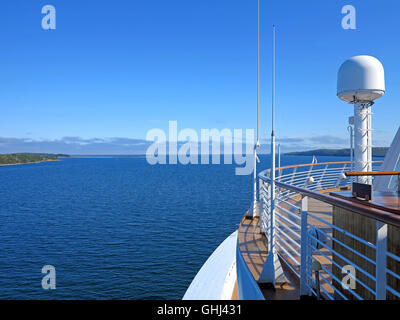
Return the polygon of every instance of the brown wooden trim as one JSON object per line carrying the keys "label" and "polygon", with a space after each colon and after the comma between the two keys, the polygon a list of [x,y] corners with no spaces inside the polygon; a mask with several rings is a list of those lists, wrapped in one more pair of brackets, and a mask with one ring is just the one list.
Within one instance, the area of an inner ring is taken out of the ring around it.
{"label": "brown wooden trim", "polygon": [[[344,164],[349,164],[352,162],[348,161],[342,161],[338,162],[330,162],[314,163],[304,164],[294,165],[282,167],[276,168],[276,171],[286,170],[287,169],[299,167],[316,166],[321,165],[325,165]],[[379,161],[374,161],[371,163],[383,163],[383,161],[381,160]],[[267,172],[268,172],[272,169],[268,169]]]}
{"label": "brown wooden trim", "polygon": [[400,175],[400,171],[380,171],[376,172],[346,172],[345,175],[348,176],[379,176],[396,175]]}
{"label": "brown wooden trim", "polygon": [[[351,202],[352,201],[356,202],[364,206],[380,209],[379,210],[385,211],[396,214],[398,216],[400,216],[400,211],[386,206],[380,205],[377,203],[369,201],[361,200],[357,198],[351,198]],[[336,193],[331,194],[335,197],[338,197],[342,199],[349,199],[349,197],[344,196],[344,195]]]}

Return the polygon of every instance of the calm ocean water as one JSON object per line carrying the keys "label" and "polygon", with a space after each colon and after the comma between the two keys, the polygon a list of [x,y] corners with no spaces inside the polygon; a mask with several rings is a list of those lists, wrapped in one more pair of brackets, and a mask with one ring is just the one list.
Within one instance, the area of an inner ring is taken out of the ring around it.
{"label": "calm ocean water", "polygon": [[[181,299],[193,278],[207,258],[220,243],[237,228],[241,218],[250,205],[252,190],[252,176],[235,176],[235,165],[166,165],[152,166],[147,163],[145,158],[132,156],[106,159],[80,158],[63,159],[57,162],[0,167],[0,299]],[[49,264],[56,267],[56,290],[42,290],[42,267]],[[309,163],[312,158],[307,156],[283,156],[282,165]],[[347,160],[341,157],[318,157],[319,162]],[[261,156],[261,168],[269,168],[269,156]]]}

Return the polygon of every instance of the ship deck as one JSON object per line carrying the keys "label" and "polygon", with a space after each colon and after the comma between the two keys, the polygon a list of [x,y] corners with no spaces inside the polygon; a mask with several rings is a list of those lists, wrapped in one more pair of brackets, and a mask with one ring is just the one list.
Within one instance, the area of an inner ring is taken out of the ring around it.
{"label": "ship deck", "polygon": [[[255,280],[258,280],[268,253],[267,242],[265,235],[260,233],[259,217],[251,218],[247,218],[245,215],[240,224],[238,235],[238,244],[244,260],[252,274]],[[295,300],[300,299],[300,284],[297,276],[290,267],[292,267],[298,274],[301,271],[293,265],[289,266],[280,258],[281,264],[288,282],[276,286],[275,290],[268,286],[259,285],[266,300]],[[332,222],[332,206],[326,203],[313,199],[309,199],[308,206],[308,211],[318,217],[330,223]],[[328,260],[322,255],[314,256],[321,264],[324,269],[331,270],[331,265]],[[323,229],[328,235],[332,235],[332,231],[316,219],[310,219],[309,223]],[[330,286],[321,282],[322,294],[324,289],[331,294],[333,293]],[[322,269],[320,272],[320,277],[324,277],[329,283],[331,280],[330,276]],[[331,252],[320,250],[331,259]],[[300,199],[295,199],[291,200],[299,206]],[[286,215],[286,219],[294,219],[287,215]],[[328,241],[327,245],[332,245]],[[291,248],[286,248],[289,252]],[[300,238],[298,241],[300,245]],[[280,214],[284,214],[282,211]]]}

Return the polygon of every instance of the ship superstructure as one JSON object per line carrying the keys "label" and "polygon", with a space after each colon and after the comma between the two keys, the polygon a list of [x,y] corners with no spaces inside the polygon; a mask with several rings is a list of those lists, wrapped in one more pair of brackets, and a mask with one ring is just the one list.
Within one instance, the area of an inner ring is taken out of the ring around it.
{"label": "ship superstructure", "polygon": [[[299,299],[303,298],[341,300],[371,300],[400,299],[400,128],[394,139],[384,161],[372,161],[372,133],[371,108],[375,100],[385,93],[384,71],[382,65],[376,58],[368,56],[356,56],[346,61],[338,71],[338,97],[354,106],[354,122],[352,128],[352,161],[302,164],[268,169],[258,174],[258,191],[251,209],[244,215],[237,232],[230,237],[236,237],[236,246],[225,244],[225,256],[232,257],[226,270],[236,269],[235,286],[231,277],[225,276],[225,285],[220,285],[216,297],[246,299]],[[192,288],[200,288],[195,279],[184,298],[201,299],[208,298]],[[227,294],[227,288],[233,292]]]}

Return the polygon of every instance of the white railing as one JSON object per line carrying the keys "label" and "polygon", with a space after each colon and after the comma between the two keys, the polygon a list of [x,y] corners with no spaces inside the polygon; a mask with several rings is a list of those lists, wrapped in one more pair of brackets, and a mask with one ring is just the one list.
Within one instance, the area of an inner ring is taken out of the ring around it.
{"label": "white railing", "polygon": [[[337,162],[335,163],[320,163],[277,168],[274,213],[274,226],[270,226],[271,218],[271,198],[270,169],[259,173],[259,196],[261,204],[260,229],[266,236],[267,242],[271,237],[271,229],[275,249],[281,260],[290,271],[299,278],[301,295],[313,295],[326,299],[400,299],[400,274],[400,252],[388,251],[388,228],[400,228],[400,217],[377,209],[366,208],[350,201],[327,195],[326,191],[348,188],[352,181],[343,174],[351,169],[351,162]],[[377,240],[369,241],[340,227],[332,221],[331,205],[370,218],[376,226],[374,237]],[[309,210],[310,201],[318,209]],[[374,162],[375,170],[382,163]],[[322,202],[326,204],[318,206]]]}
{"label": "white railing", "polygon": [[[348,187],[352,184],[353,178],[345,176],[345,172],[351,171],[351,162],[333,162],[329,163],[318,163],[299,165],[288,166],[276,169],[277,172],[276,177],[277,182],[285,183],[293,186],[305,188],[314,191],[318,191]],[[265,198],[266,202],[265,204],[269,210],[270,200],[270,186],[267,180],[264,185],[262,177],[269,179],[271,170],[267,170],[260,173],[260,178],[259,189],[260,199]],[[286,203],[298,194],[288,189],[280,188],[276,188],[276,205],[280,209],[280,204],[284,203],[290,206],[294,203]],[[382,162],[376,160],[373,164],[373,170],[377,171]],[[261,229],[264,233],[265,229],[266,220],[264,220]]]}

